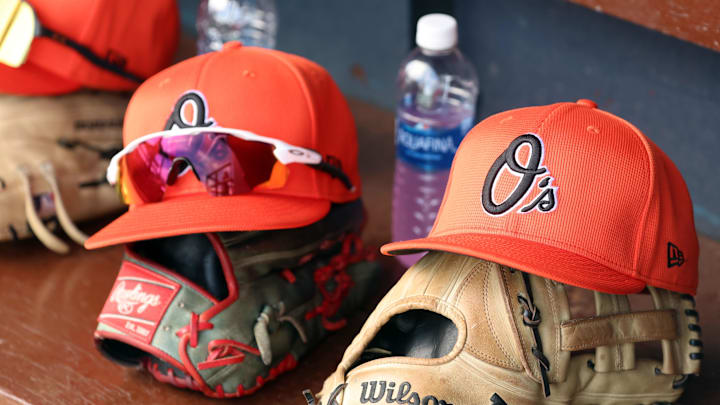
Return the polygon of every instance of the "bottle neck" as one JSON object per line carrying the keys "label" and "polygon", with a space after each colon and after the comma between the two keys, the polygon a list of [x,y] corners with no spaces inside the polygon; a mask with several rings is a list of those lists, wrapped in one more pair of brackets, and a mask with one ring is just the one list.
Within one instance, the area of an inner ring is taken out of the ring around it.
{"label": "bottle neck", "polygon": [[452,54],[456,49],[456,47],[455,46],[447,49],[439,50],[433,50],[425,48],[418,46],[418,47],[423,55],[432,56],[444,56]]}

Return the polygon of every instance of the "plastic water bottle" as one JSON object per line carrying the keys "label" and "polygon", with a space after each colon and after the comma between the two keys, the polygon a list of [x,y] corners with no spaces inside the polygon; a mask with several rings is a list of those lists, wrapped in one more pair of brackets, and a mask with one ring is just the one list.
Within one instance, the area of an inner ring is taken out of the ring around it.
{"label": "plastic water bottle", "polygon": [[277,14],[274,0],[202,0],[198,10],[196,26],[198,33],[197,49],[199,54],[220,50],[224,42],[233,41],[241,41],[244,45],[271,48],[275,48],[277,25]]}
{"label": "plastic water bottle", "polygon": [[[457,23],[452,16],[441,14],[429,14],[420,18],[417,24],[416,47],[402,64],[397,81],[397,110],[395,134],[396,154],[392,210],[392,236],[395,241],[425,237],[431,229],[442,200],[453,157],[461,140],[474,123],[475,107],[478,90],[478,82],[475,70],[457,48]],[[397,256],[401,263],[407,266],[414,264],[423,254]]]}

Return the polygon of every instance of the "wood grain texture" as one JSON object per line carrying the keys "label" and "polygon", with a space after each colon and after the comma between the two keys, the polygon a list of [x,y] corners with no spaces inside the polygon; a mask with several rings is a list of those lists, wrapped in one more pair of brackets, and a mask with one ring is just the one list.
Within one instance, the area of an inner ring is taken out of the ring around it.
{"label": "wood grain texture", "polygon": [[696,44],[713,50],[720,51],[720,2],[709,0],[568,0],[574,3],[582,5],[597,11],[630,21],[643,26]]}
{"label": "wood grain texture", "polygon": [[[70,255],[60,256],[51,253],[36,241],[0,244],[0,404],[218,404],[222,403],[290,405],[302,404],[301,390],[307,387],[318,393],[324,380],[337,366],[345,349],[359,329],[379,297],[403,271],[392,258],[378,256],[386,270],[384,284],[377,289],[378,297],[349,322],[349,326],[331,336],[305,358],[296,369],[278,378],[250,397],[227,401],[207,399],[200,394],[159,383],[143,371],[119,366],[102,357],[94,346],[92,336],[98,315],[116,276],[122,252],[119,246],[90,252],[76,246]],[[370,218],[364,236],[368,244],[377,246],[389,240],[392,175],[394,160],[392,114],[360,102],[350,101],[359,131],[360,170],[364,180],[364,199]],[[720,399],[720,318],[714,310],[720,306],[719,284],[720,243],[701,237],[701,283],[697,298],[703,332],[706,357],[701,378],[691,380],[682,404],[717,403]],[[580,307],[592,308],[591,296],[572,301]],[[102,224],[97,223],[84,226],[87,232],[97,230]]]}

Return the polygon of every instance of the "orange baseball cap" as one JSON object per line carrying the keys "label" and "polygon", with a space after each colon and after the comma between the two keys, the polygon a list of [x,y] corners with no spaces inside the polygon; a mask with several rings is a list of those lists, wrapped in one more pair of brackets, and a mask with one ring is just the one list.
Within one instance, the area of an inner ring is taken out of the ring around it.
{"label": "orange baseball cap", "polygon": [[[360,180],[357,168],[357,144],[355,124],[345,99],[327,71],[317,64],[301,57],[275,50],[243,46],[238,42],[230,42],[220,51],[194,57],[170,67],[147,80],[133,95],[126,112],[123,131],[123,140],[125,145],[144,135],[163,130],[171,117],[180,114],[200,126],[207,126],[201,116],[221,127],[240,129],[313,150],[336,161],[354,185],[353,190],[328,174],[300,164],[293,164],[283,188],[254,191],[248,194],[229,196],[211,196],[200,181],[189,173],[167,188],[162,201],[131,205],[128,212],[88,239],[85,245],[89,249],[139,240],[202,232],[264,230],[300,227],[321,220],[329,211],[331,204],[353,201],[360,197]],[[198,95],[190,100],[184,96],[190,93]]]}
{"label": "orange baseball cap", "polygon": [[672,161],[638,129],[623,119],[601,110],[591,100],[580,100],[576,103],[564,103],[511,110],[488,117],[469,132],[456,153],[445,195],[433,228],[426,238],[387,244],[381,248],[383,253],[395,255],[427,250],[447,251],[486,259],[564,283],[613,294],[636,293],[650,285],[684,293],[695,294],[698,280],[698,241],[694,225],[692,203],[685,183]]}
{"label": "orange baseball cap", "polygon": [[[177,45],[179,36],[179,16],[176,0],[27,0],[34,10],[41,25],[65,36],[87,48],[105,61],[141,78],[146,78],[171,64]],[[139,83],[97,66],[69,46],[45,36],[40,36],[33,39],[27,59],[18,69],[0,63],[0,92],[27,95],[48,95],[66,93],[85,87],[97,89],[122,91],[135,89]]]}

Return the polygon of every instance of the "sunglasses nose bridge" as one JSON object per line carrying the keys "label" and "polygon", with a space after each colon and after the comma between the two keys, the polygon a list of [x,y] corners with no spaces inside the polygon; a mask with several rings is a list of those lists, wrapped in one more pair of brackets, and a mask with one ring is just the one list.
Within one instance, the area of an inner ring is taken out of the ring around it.
{"label": "sunglasses nose bridge", "polygon": [[172,162],[165,181],[167,185],[173,185],[176,181],[180,175],[184,173],[188,167],[191,168],[195,176],[200,180],[200,177],[197,172],[190,160],[184,157],[175,157]]}

